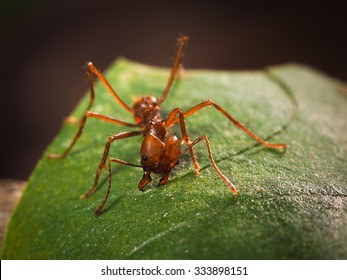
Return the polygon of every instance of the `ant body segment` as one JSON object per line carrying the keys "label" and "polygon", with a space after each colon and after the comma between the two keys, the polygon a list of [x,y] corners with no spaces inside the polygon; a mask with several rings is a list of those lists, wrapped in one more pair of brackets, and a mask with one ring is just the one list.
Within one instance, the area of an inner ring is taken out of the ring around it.
{"label": "ant body segment", "polygon": [[[108,159],[108,187],[107,192],[103,200],[95,212],[96,216],[100,214],[110,194],[111,182],[111,164],[116,163],[128,166],[139,167],[143,169],[144,173],[142,178],[138,184],[139,190],[143,191],[146,185],[152,180],[151,173],[159,174],[161,178],[159,182],[159,186],[167,183],[172,170],[178,163],[180,157],[187,152],[189,152],[194,166],[194,172],[197,176],[200,171],[200,167],[193,149],[196,144],[204,140],[207,148],[209,157],[213,168],[230,189],[235,196],[237,194],[237,190],[231,182],[218,168],[214,161],[211,150],[209,141],[206,135],[202,135],[192,142],[189,137],[185,125],[185,119],[205,107],[212,106],[230,120],[234,125],[242,130],[265,147],[279,149],[288,147],[286,144],[275,144],[267,142],[252,132],[228,113],[222,107],[210,100],[201,103],[184,112],[179,108],[173,109],[166,119],[162,119],[160,112],[160,107],[165,100],[173,83],[181,63],[185,48],[188,42],[188,36],[181,35],[177,40],[178,44],[177,51],[167,84],[159,100],[152,96],[147,96],[139,97],[134,103],[133,107],[129,107],[119,96],[102,74],[97,70],[91,62],[87,63],[87,68],[90,86],[90,99],[89,104],[82,118],[79,122],[79,129],[64,153],[58,154],[49,154],[48,158],[63,158],[69,153],[81,135],[84,127],[88,118],[95,118],[107,122],[122,126],[139,128],[135,131],[123,132],[109,136],[105,145],[104,152],[95,175],[93,187],[80,198],[85,199],[95,192],[102,170],[105,166]],[[123,108],[134,116],[134,123],[129,123],[104,115],[89,111],[95,100],[94,82],[93,75],[95,74],[108,91]],[[140,165],[130,163],[112,157],[108,157],[111,143],[123,139],[142,135],[144,137],[142,143],[140,153]],[[176,123],[179,123],[182,135],[182,139],[178,139],[177,135],[170,135],[167,129]],[[186,144],[186,148],[181,151],[181,145],[182,141]]]}

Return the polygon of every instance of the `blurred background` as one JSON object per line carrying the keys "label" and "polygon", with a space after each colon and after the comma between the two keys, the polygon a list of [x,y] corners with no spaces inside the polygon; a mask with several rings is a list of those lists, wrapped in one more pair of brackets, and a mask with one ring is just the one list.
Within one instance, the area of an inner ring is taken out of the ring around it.
{"label": "blurred background", "polygon": [[0,120],[1,130],[0,142],[1,152],[0,178],[7,178],[23,180],[27,179],[44,150],[61,127],[63,117],[67,116],[88,88],[84,66],[87,61],[92,61],[102,71],[119,56],[152,65],[170,67],[175,49],[175,39],[180,32],[191,37],[184,63],[187,69],[202,68],[236,70],[259,69],[269,65],[295,62],[307,64],[337,78],[347,81],[346,9],[342,3],[335,1],[320,2],[290,1],[179,1],[166,1],[56,0],[0,0],[1,100]]}

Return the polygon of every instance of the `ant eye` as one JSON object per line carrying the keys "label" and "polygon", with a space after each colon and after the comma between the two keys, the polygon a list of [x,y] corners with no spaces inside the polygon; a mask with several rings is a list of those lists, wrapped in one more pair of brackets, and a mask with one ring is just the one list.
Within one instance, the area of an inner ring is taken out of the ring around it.
{"label": "ant eye", "polygon": [[142,155],[142,160],[145,161],[147,160],[147,156],[146,155]]}

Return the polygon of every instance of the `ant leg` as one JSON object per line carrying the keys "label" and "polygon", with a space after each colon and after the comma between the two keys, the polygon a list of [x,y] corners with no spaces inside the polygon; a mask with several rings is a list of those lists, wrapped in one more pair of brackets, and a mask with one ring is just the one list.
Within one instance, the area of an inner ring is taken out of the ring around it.
{"label": "ant leg", "polygon": [[124,165],[129,166],[138,167],[142,168],[142,166],[140,165],[132,164],[119,159],[114,158],[110,157],[109,159],[108,168],[108,188],[105,196],[102,202],[98,207],[95,212],[95,215],[99,215],[101,212],[108,199],[110,193],[111,185],[111,176],[112,178],[111,169],[111,163],[114,162]]}
{"label": "ant leg", "polygon": [[77,141],[81,135],[88,117],[89,119],[90,117],[99,119],[103,121],[108,122],[119,125],[131,127],[137,127],[137,125],[121,121],[107,116],[92,112],[86,111],[81,121],[80,122],[79,129],[72,140],[72,141],[66,150],[61,154],[50,154],[49,153],[48,158],[64,158],[70,151]]}
{"label": "ant leg", "polygon": [[222,180],[225,182],[235,196],[236,195],[239,193],[235,187],[231,182],[218,168],[214,161],[211,150],[210,143],[206,135],[202,135],[190,144],[186,149],[181,152],[175,160],[176,160],[186,152],[192,149],[194,145],[195,145],[201,141],[201,140],[205,140],[208,151],[209,157],[213,167]]}
{"label": "ant leg", "polygon": [[81,196],[82,199],[86,199],[89,196],[94,193],[97,187],[98,181],[101,174],[102,170],[105,166],[105,162],[106,162],[108,156],[111,143],[117,140],[141,135],[144,133],[141,131],[131,131],[129,132],[123,132],[113,135],[109,136],[105,145],[103,156],[96,172],[94,183],[91,189]]}
{"label": "ant leg", "polygon": [[[212,106],[215,108],[231,121],[235,126],[242,130],[251,137],[264,146],[268,148],[280,149],[282,148],[283,149],[287,148],[287,145],[283,143],[270,143],[266,141],[248,129],[248,128],[238,121],[220,106],[214,102],[210,100],[201,103],[195,106],[183,114],[185,118],[195,113],[201,109],[207,106]],[[173,122],[174,123],[180,121],[176,118]]]}
{"label": "ant leg", "polygon": [[182,35],[177,39],[178,47],[175,58],[168,81],[164,91],[163,92],[161,97],[159,98],[158,103],[159,106],[163,103],[167,96],[169,92],[175,78],[177,72],[180,66],[181,61],[184,53],[184,50],[189,40],[187,36],[183,35]]}
{"label": "ant leg", "polygon": [[87,62],[88,71],[89,71],[97,76],[102,83],[108,91],[122,107],[128,111],[133,114],[134,112],[134,110],[125,103],[118,95],[112,87],[107,80],[102,74],[101,72],[96,69],[92,63],[93,62],[89,62],[88,64]]}
{"label": "ant leg", "polygon": [[[164,124],[166,128],[167,127],[171,126],[175,121],[177,119],[176,116],[178,113],[179,117],[180,125],[182,133],[182,140],[186,143],[187,147],[191,145],[191,142],[186,129],[185,124],[184,115],[181,109],[179,108],[175,108],[169,115],[167,119]],[[190,150],[189,148],[190,155],[192,159],[194,166],[194,171],[195,175],[198,175],[201,169],[197,161],[197,158],[194,152],[193,148],[191,148]]]}
{"label": "ant leg", "polygon": [[[85,112],[90,110],[94,102],[95,98],[95,94],[94,83],[93,74],[89,68],[87,68],[87,72],[88,76],[90,91],[90,98],[89,103],[85,111]],[[64,123],[79,124],[80,124],[81,120],[81,119],[71,116],[64,118]]]}

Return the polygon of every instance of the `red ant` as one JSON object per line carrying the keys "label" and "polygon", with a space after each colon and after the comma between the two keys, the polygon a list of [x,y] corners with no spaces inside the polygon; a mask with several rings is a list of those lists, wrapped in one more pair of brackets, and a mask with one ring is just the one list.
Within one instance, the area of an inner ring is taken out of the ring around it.
{"label": "red ant", "polygon": [[[159,100],[152,96],[139,97],[135,102],[133,107],[129,107],[118,95],[105,78],[94,66],[90,61],[87,65],[87,68],[91,92],[89,104],[82,118],[79,122],[79,129],[72,141],[63,154],[49,154],[48,158],[63,158],[68,154],[81,135],[84,127],[88,118],[95,118],[107,122],[123,126],[139,128],[138,131],[123,132],[109,136],[106,143],[101,161],[96,172],[94,184],[91,189],[82,196],[83,200],[95,192],[101,172],[105,166],[111,144],[117,140],[143,135],[144,138],[141,146],[140,157],[141,165],[132,164],[116,158],[110,157],[108,161],[108,187],[107,192],[103,200],[95,212],[96,216],[100,214],[110,194],[111,182],[111,164],[113,162],[124,165],[143,168],[144,174],[138,185],[139,190],[143,191],[145,187],[152,179],[150,175],[153,172],[161,176],[158,186],[166,184],[168,182],[171,171],[178,163],[181,156],[189,151],[191,157],[194,165],[194,172],[197,176],[200,171],[200,167],[193,149],[196,144],[203,140],[205,141],[211,163],[214,169],[221,178],[235,195],[237,194],[236,188],[230,181],[218,168],[214,161],[211,150],[209,141],[206,135],[202,135],[192,142],[189,137],[185,125],[185,119],[205,107],[212,106],[228,118],[231,122],[265,147],[278,149],[287,147],[287,144],[273,144],[264,140],[252,132],[223,109],[222,107],[210,100],[200,103],[184,113],[181,108],[173,109],[166,119],[162,119],[160,112],[160,107],[165,100],[169,92],[174,80],[180,66],[185,48],[188,42],[188,36],[181,35],[178,39],[178,48],[167,84]],[[109,92],[124,109],[134,115],[134,123],[129,123],[104,115],[94,112],[89,111],[94,102],[95,96],[93,74],[96,75]],[[179,122],[182,134],[182,140],[178,139],[176,135],[169,135],[168,128]],[[186,148],[181,151],[181,142],[186,144]]]}

